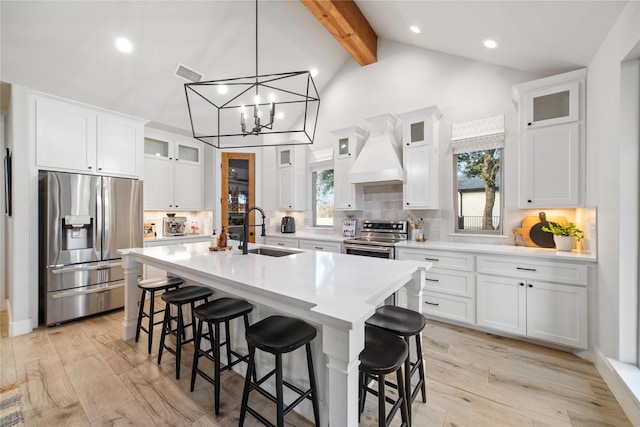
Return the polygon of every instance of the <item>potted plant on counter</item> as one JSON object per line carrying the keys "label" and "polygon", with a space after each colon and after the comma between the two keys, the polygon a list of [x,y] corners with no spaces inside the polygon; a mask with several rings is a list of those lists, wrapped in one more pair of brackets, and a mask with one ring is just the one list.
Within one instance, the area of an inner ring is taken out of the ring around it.
{"label": "potted plant on counter", "polygon": [[556,248],[561,251],[571,251],[573,248],[575,240],[579,241],[583,239],[584,235],[582,231],[575,224],[571,222],[567,225],[565,225],[549,222],[547,226],[543,226],[541,229],[546,232],[552,233]]}

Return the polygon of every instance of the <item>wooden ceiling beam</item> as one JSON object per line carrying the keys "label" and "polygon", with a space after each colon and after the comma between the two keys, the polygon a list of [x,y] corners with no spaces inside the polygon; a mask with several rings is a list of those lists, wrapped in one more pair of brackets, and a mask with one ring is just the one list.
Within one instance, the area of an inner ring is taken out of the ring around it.
{"label": "wooden ceiling beam", "polygon": [[369,23],[353,0],[300,0],[307,8],[338,41],[349,54],[362,66],[377,62],[377,35]]}

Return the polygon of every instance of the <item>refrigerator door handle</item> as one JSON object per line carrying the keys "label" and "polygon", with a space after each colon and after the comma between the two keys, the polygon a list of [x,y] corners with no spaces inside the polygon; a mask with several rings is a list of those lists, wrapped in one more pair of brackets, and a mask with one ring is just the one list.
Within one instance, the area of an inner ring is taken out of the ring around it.
{"label": "refrigerator door handle", "polygon": [[51,298],[55,299],[83,295],[99,293],[103,293],[124,287],[124,282],[120,282],[113,285],[87,290],[76,290],[72,291],[55,293],[51,294]]}
{"label": "refrigerator door handle", "polygon": [[96,255],[98,259],[104,259],[103,249],[104,215],[103,208],[104,210],[103,189],[102,189],[104,177],[97,178],[95,191],[96,197],[96,217],[97,217],[95,225],[96,236],[96,240],[94,246]]}
{"label": "refrigerator door handle", "polygon": [[56,265],[46,266],[53,274],[59,274],[71,272],[81,271],[96,270],[105,269],[122,266],[121,260],[116,262],[102,263],[88,266],[86,265],[75,265],[63,267]]}

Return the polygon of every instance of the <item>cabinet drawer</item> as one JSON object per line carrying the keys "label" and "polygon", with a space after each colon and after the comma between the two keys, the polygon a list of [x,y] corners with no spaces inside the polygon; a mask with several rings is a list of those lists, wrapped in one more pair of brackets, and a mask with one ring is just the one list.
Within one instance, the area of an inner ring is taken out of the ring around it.
{"label": "cabinet drawer", "polygon": [[426,272],[425,277],[425,285],[424,289],[434,291],[469,297],[475,297],[475,275],[472,273],[458,272],[447,270],[431,269]]}
{"label": "cabinet drawer", "polygon": [[430,316],[435,316],[473,324],[476,319],[476,308],[475,299],[468,298],[435,293],[426,291],[424,294],[423,314]]}
{"label": "cabinet drawer", "polygon": [[548,281],[568,283],[587,286],[588,273],[586,265],[547,261],[532,261],[532,259],[491,257],[478,256],[478,264],[477,273],[515,277],[525,279],[547,280]]}
{"label": "cabinet drawer", "polygon": [[269,245],[292,248],[298,248],[298,241],[294,239],[276,238],[270,237],[266,237],[265,240],[265,245]]}
{"label": "cabinet drawer", "polygon": [[403,248],[397,250],[398,254],[398,259],[421,261],[428,261],[432,263],[433,268],[466,271],[472,272],[475,268],[474,259],[474,255],[466,254],[455,252],[445,252],[417,249],[407,249]]}
{"label": "cabinet drawer", "polygon": [[304,240],[299,241],[299,248],[302,249],[321,251],[337,253],[341,253],[342,247],[341,243],[337,242],[320,241]]}

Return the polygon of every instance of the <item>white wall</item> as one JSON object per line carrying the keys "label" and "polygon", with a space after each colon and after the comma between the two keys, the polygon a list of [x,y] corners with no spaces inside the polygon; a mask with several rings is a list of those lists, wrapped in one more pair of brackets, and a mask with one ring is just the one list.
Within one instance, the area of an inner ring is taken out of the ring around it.
{"label": "white wall", "polygon": [[[626,341],[637,342],[635,338],[625,330],[625,325],[638,319],[621,319],[621,304],[632,303],[638,282],[621,281],[620,255],[631,248],[637,247],[638,236],[624,231],[620,222],[622,211],[625,207],[627,194],[620,193],[622,181],[626,183],[635,176],[638,163],[637,156],[631,164],[621,161],[621,156],[639,142],[621,131],[621,94],[627,91],[621,87],[621,63],[640,41],[640,2],[630,2],[627,6],[589,65],[587,80],[587,204],[598,206],[598,287],[597,291],[598,311],[598,334],[596,346],[605,356],[619,359],[621,346]],[[638,186],[637,180],[634,187],[637,194]],[[630,191],[629,187],[625,187],[625,193]]]}
{"label": "white wall", "polygon": [[[537,79],[541,76],[510,69],[386,40],[378,40],[378,62],[362,68],[353,61],[348,61],[321,93],[321,104],[316,137],[311,149],[316,150],[333,147],[334,139],[330,131],[354,125],[369,128],[365,118],[385,113],[398,114],[437,104],[443,114],[440,123],[440,211],[414,212],[419,217],[428,218],[430,239],[448,240],[454,224],[453,203],[453,163],[449,147],[451,124],[503,114],[505,118],[506,144],[504,151],[504,162],[505,232],[519,225],[523,215],[517,209],[517,108],[511,98],[511,88],[515,84]],[[275,165],[265,162],[265,194],[270,194],[275,182]],[[399,202],[397,209],[403,219],[402,206]],[[402,133],[399,126],[395,133]]]}

